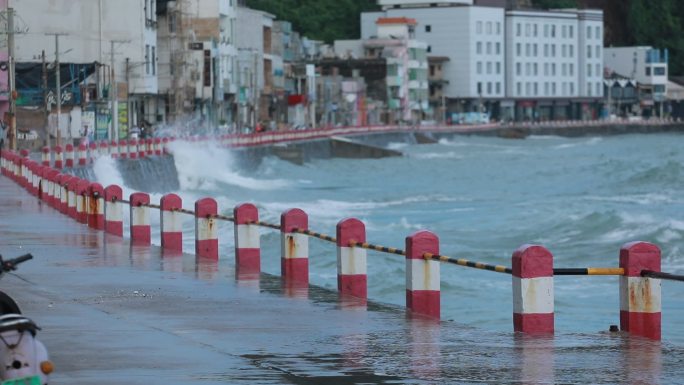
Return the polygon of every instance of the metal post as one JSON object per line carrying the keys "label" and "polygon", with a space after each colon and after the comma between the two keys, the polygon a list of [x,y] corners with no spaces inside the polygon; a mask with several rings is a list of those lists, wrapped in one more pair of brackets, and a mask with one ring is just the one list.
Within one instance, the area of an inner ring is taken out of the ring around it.
{"label": "metal post", "polygon": [[56,143],[58,146],[61,145],[61,84],[60,73],[59,48],[59,34],[55,34],[55,47],[56,63],[55,67],[56,75],[56,92],[57,122]]}
{"label": "metal post", "polygon": [[110,85],[111,115],[111,123],[108,139],[113,138],[118,141],[118,96],[118,89],[115,77],[115,70],[114,49],[114,45],[115,41],[111,40],[110,43]]}
{"label": "metal post", "polygon": [[41,54],[42,60],[42,83],[44,95],[44,105],[45,109],[44,114],[44,119],[46,139],[46,146],[51,147],[50,133],[49,128],[49,111],[50,107],[49,100],[47,96],[48,84],[47,68],[45,52],[43,49]]}
{"label": "metal post", "polygon": [[17,145],[16,118],[16,101],[15,97],[16,93],[15,86],[15,59],[14,28],[14,8],[8,8],[8,42],[9,64],[9,84],[10,88],[9,103],[9,115],[10,119],[9,126],[9,148],[16,151]]}

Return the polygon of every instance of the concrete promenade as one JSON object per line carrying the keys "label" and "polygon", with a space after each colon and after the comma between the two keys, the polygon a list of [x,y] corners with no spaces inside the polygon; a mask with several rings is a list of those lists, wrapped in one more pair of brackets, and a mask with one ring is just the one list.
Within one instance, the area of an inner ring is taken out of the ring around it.
{"label": "concrete promenade", "polygon": [[[559,334],[550,338],[532,338],[480,330],[453,322],[413,318],[401,307],[339,299],[337,293],[314,287],[295,290],[283,288],[280,278],[264,274],[254,281],[235,280],[233,255],[221,255],[220,261],[197,261],[193,255],[163,257],[157,247],[130,246],[125,238],[109,237],[76,222],[43,204],[5,177],[0,177],[0,254],[8,258],[30,251],[36,258],[22,265],[16,275],[3,276],[2,289],[15,298],[26,314],[44,328],[37,336],[45,343],[56,366],[53,384],[391,384],[531,383],[655,383],[662,379],[681,378],[682,350],[669,348],[665,357],[660,343],[611,334]],[[265,250],[261,258],[279,258],[279,250]]]}

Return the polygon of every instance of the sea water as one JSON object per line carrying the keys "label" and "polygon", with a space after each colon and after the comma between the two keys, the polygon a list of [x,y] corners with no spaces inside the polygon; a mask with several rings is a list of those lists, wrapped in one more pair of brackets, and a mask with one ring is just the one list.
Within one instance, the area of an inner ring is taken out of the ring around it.
{"label": "sea water", "polygon": [[[281,212],[296,207],[308,212],[310,230],[334,236],[336,222],[352,216],[365,222],[368,243],[404,249],[406,236],[418,230],[430,230],[439,236],[441,254],[485,263],[511,266],[511,253],[525,243],[544,245],[554,256],[555,268],[617,267],[620,246],[636,240],[655,243],[662,249],[662,271],[684,274],[684,157],[681,134],[654,134],[570,138],[537,135],[521,140],[473,136],[454,136],[434,144],[391,143],[388,147],[401,151],[405,156],[379,159],[318,159],[300,166],[275,158],[265,158],[257,170],[239,169],[230,150],[204,144],[174,143],[172,148],[185,208],[192,209],[194,200],[207,196],[216,198],[223,214],[231,215],[235,204],[251,201],[260,209],[260,219],[278,225]],[[442,318],[488,331],[503,332],[512,330],[511,275],[442,264],[441,269],[441,290]],[[557,333],[598,333],[619,322],[619,296],[617,276],[560,276],[555,278],[555,319]],[[405,262],[402,256],[368,251],[368,297],[374,301],[403,305],[405,300]],[[684,346],[684,282],[662,281],[663,340],[677,347]],[[336,286],[336,249],[333,243],[311,238],[310,243],[310,283],[335,290]],[[273,230],[261,229],[262,270],[276,275],[280,273],[280,235]],[[95,173],[101,183],[122,183],[114,163],[104,159],[96,164]],[[219,228],[221,258],[233,259],[233,225],[224,222]],[[195,250],[192,218],[184,222],[186,251]],[[150,175],[150,183],[164,175]],[[162,194],[152,196],[154,203]]]}

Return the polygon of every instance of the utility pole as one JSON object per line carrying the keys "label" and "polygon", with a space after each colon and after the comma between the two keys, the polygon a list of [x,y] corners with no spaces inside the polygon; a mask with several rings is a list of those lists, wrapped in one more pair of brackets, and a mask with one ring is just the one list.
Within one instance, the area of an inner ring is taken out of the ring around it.
{"label": "utility pole", "polygon": [[41,56],[42,58],[42,87],[44,91],[44,119],[46,139],[46,146],[51,147],[50,133],[49,128],[49,109],[50,107],[48,95],[48,78],[46,58],[45,54],[45,50],[42,50]]}
{"label": "utility pole", "polygon": [[[113,138],[118,141],[119,137],[118,105],[118,85],[115,74],[115,48],[114,50],[115,43],[127,43],[131,40],[110,40],[110,84],[111,120],[112,122],[108,136],[110,140]],[[128,88],[128,65],[129,61],[127,57],[126,62],[126,84]]]}
{"label": "utility pole", "polygon": [[9,115],[10,119],[9,124],[9,148],[16,151],[17,145],[16,114],[16,99],[15,76],[15,55],[14,32],[14,8],[8,8],[8,43],[9,65],[9,84],[10,88],[9,97]]}
{"label": "utility pole", "polygon": [[49,33],[45,35],[54,35],[55,39],[55,64],[56,86],[56,93],[57,121],[56,145],[61,146],[61,81],[60,76],[61,74],[59,56],[59,36],[66,35],[66,33]]}

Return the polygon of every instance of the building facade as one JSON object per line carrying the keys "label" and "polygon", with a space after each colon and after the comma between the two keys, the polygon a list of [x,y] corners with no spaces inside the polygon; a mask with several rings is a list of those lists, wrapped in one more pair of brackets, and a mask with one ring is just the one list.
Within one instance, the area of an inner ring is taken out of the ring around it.
{"label": "building facade", "polygon": [[635,80],[638,88],[641,113],[646,116],[665,116],[667,105],[666,97],[669,71],[668,69],[669,53],[667,49],[659,49],[648,46],[638,46],[634,47],[605,47],[605,66],[607,71]]}
{"label": "building facade", "polygon": [[416,38],[428,43],[428,55],[448,59],[442,63],[444,105],[448,113],[479,112],[496,119],[503,120],[591,119],[599,117],[603,93],[602,78],[602,57],[603,11],[570,9],[550,11],[507,9],[507,1],[462,1],[429,3],[407,0],[388,0],[380,3],[384,11],[364,13],[361,18],[362,38],[369,38],[373,35],[372,20],[381,17],[408,17],[416,19],[420,27],[416,29]]}
{"label": "building facade", "polygon": [[[41,63],[43,50],[46,54],[46,62],[54,62],[58,53],[61,63],[96,63],[97,76],[88,80],[95,89],[84,99],[90,102],[73,108],[94,112],[86,114],[81,135],[94,135],[98,139],[128,137],[129,122],[140,124],[156,122],[159,112],[157,101],[158,86],[157,79],[157,33],[156,4],[154,0],[124,0],[115,2],[80,0],[10,0],[7,5],[14,9],[17,18],[27,27],[30,33],[15,34],[16,62]],[[77,133],[62,124],[60,118],[59,132],[53,130],[52,135],[59,135],[62,140],[76,139]],[[103,116],[108,114],[106,118],[98,119],[90,116]],[[79,119],[82,114],[75,114]]]}
{"label": "building facade", "polygon": [[237,36],[237,5],[232,0],[177,0],[160,2],[159,9],[159,74],[160,94],[164,96],[166,117],[166,122],[176,126],[209,127],[225,126],[232,120],[235,113],[235,97],[237,90],[237,49],[235,44]]}

